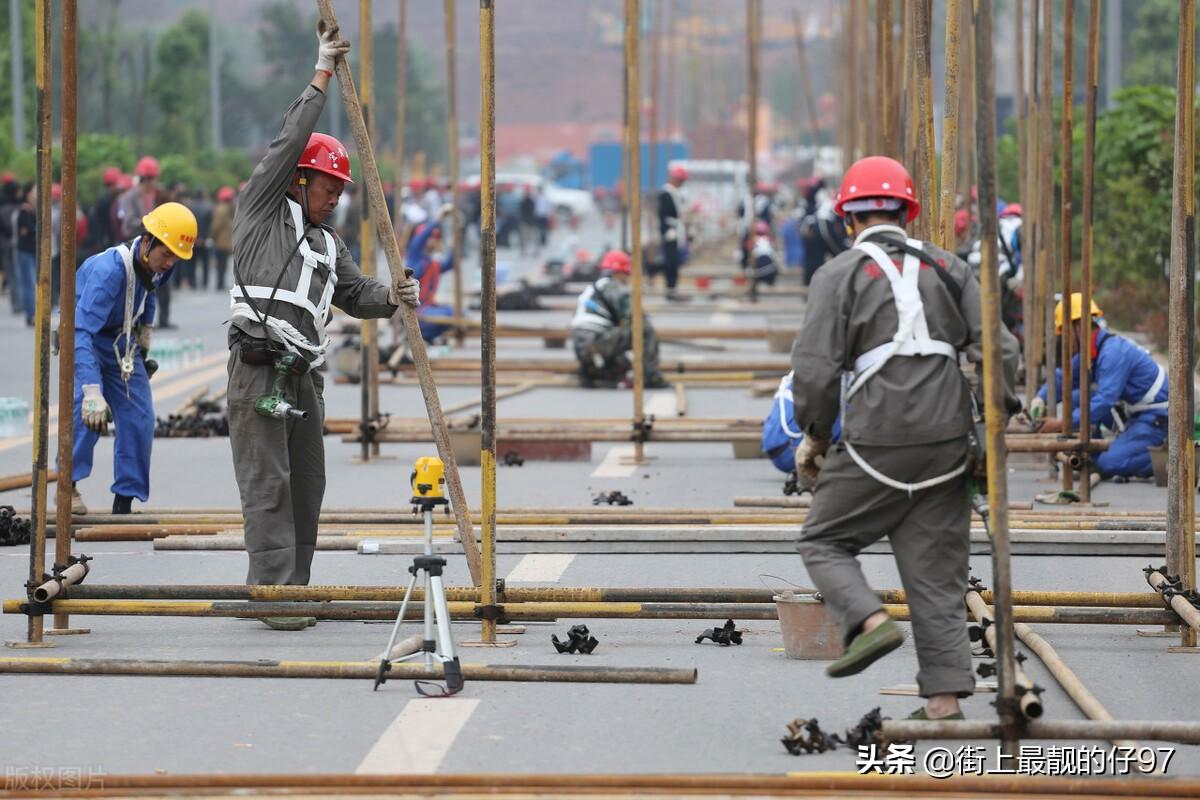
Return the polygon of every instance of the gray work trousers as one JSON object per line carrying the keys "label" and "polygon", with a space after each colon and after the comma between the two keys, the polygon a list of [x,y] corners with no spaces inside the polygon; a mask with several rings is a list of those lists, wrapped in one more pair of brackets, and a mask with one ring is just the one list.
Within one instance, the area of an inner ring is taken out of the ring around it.
{"label": "gray work trousers", "polygon": [[[921,697],[945,693],[968,696],[974,689],[964,601],[969,562],[970,499],[963,478],[912,494],[882,485],[863,472],[840,445],[831,449],[821,470],[812,505],[797,544],[809,575],[848,643],[868,617],[883,608],[878,596],[867,584],[856,556],[861,550],[886,536],[890,541],[909,606],[919,668],[917,682]],[[967,444],[962,440],[909,448],[855,447],[874,469],[898,481],[915,482],[943,474],[962,462]]]}
{"label": "gray work trousers", "polygon": [[[626,355],[632,348],[632,328],[626,325],[612,327],[603,333],[580,328],[572,330],[572,342],[578,361],[584,371],[598,379],[622,380],[631,366]],[[646,319],[643,329],[643,374],[646,379],[655,379],[661,377],[659,362],[659,345],[653,325]],[[597,353],[605,362],[603,367],[596,367],[591,357]]]}
{"label": "gray work trousers", "polygon": [[253,407],[257,398],[271,393],[275,375],[271,367],[244,364],[239,357],[240,347],[235,341],[230,350],[228,392],[230,441],[244,520],[245,544],[249,556],[248,585],[308,584],[316,543],[319,516],[326,484],[323,435],[324,406],[322,376],[314,371],[287,379],[287,400],[310,415],[307,420],[276,420],[259,415]]}

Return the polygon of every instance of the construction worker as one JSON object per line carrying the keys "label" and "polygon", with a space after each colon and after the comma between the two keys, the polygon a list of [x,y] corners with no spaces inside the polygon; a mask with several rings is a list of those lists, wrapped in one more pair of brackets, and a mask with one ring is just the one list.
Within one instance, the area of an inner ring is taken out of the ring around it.
{"label": "construction worker", "polygon": [[679,270],[683,263],[687,247],[687,230],[683,218],[684,201],[682,195],[682,188],[688,178],[687,169],[681,164],[671,164],[668,168],[668,179],[659,191],[657,201],[657,211],[662,248],[661,253],[661,267],[665,277],[668,300],[679,300],[676,291]]}
{"label": "construction worker", "polygon": [[[893,159],[875,156],[858,161],[846,172],[834,206],[855,239],[853,248],[828,262],[816,273],[809,292],[806,316],[792,353],[794,417],[805,437],[794,455],[799,476],[815,486],[813,502],[797,546],[844,638],[847,651],[825,669],[831,678],[856,674],[903,643],[904,635],[865,580],[856,555],[883,536],[889,537],[908,599],[919,666],[918,687],[927,704],[912,715],[914,719],[962,719],[958,699],[973,694],[974,684],[962,593],[968,577],[970,505],[965,476],[973,421],[971,393],[959,365],[960,354],[977,364],[983,360],[979,285],[968,265],[940,248],[908,237],[903,226],[917,217],[921,207],[908,171]],[[840,444],[829,447],[838,413],[843,417]]]}
{"label": "construction worker", "polygon": [[[349,154],[337,139],[313,130],[323,110],[336,59],[348,53],[351,44],[322,22],[318,24],[319,56],[311,82],[285,113],[282,127],[238,196],[233,229],[233,274],[228,393],[230,436],[236,478],[240,491],[249,564],[248,584],[307,584],[316,543],[318,522],[325,486],[322,379],[316,368],[323,364],[330,341],[326,331],[333,304],[356,318],[391,318],[400,304],[417,305],[417,283],[399,272],[388,286],[363,275],[343,242],[326,224],[351,176]],[[264,619],[270,628],[292,630],[306,628],[310,617]],[[280,409],[282,398],[307,419],[269,417],[268,408]]]}
{"label": "construction worker", "polygon": [[[609,250],[600,261],[601,277],[583,291],[578,300],[576,313],[571,324],[572,342],[580,366],[581,384],[587,388],[613,388],[625,382],[632,363],[628,355],[632,347],[632,298],[630,290],[631,263],[629,255],[620,250]],[[658,342],[649,317],[644,317],[643,370],[646,388],[664,388],[670,385],[660,372]]]}
{"label": "construction worker", "polygon": [[[435,218],[417,225],[406,249],[405,263],[413,272],[413,278],[419,282],[419,312],[422,317],[435,316],[453,317],[454,308],[437,304],[437,294],[441,277],[455,269],[455,254],[447,249],[441,225],[443,220],[452,212],[452,205],[446,204],[439,209]],[[432,343],[452,327],[423,319],[419,323],[423,340]],[[398,336],[404,331],[402,321],[397,318],[394,322],[394,328]]]}
{"label": "construction worker", "polygon": [[[1102,478],[1150,477],[1153,473],[1150,449],[1163,446],[1167,435],[1169,384],[1166,370],[1144,350],[1125,338],[1108,331],[1100,307],[1091,300],[1090,313],[1093,322],[1090,347],[1092,389],[1089,400],[1090,423],[1119,431],[1107,450],[1094,456],[1093,463]],[[1080,419],[1079,367],[1083,300],[1080,292],[1071,295],[1071,325],[1076,344],[1072,364],[1073,425],[1077,430]],[[1044,432],[1062,432],[1062,420],[1054,417],[1046,418],[1047,387],[1043,385],[1030,407],[1030,415]],[[1055,326],[1058,336],[1063,334],[1063,304],[1060,300],[1055,309]],[[1062,397],[1062,370],[1056,370],[1057,397]]]}
{"label": "construction worker", "polygon": [[[158,160],[151,155],[140,158],[135,167],[136,183],[121,194],[116,203],[116,212],[121,240],[129,240],[141,229],[141,219],[164,200],[159,184],[159,179],[161,172]],[[174,327],[170,320],[171,285],[168,278],[161,283],[156,294],[160,311],[157,321],[157,327],[161,329],[169,329]]]}
{"label": "construction worker", "polygon": [[235,193],[231,186],[223,186],[218,189],[211,222],[212,254],[214,259],[215,289],[221,292],[226,291],[226,280],[228,264],[232,249],[232,237]]}
{"label": "construction worker", "polygon": [[157,306],[156,291],[178,261],[192,258],[198,225],[191,211],[179,203],[165,203],[142,217],[143,233],[127,243],[120,243],[87,259],[78,270],[75,301],[74,434],[72,472],[73,489],[72,510],[76,515],[88,512],[75,483],[91,475],[94,447],[111,420],[116,424],[112,514],[129,514],[133,498],[146,502],[149,497],[149,472],[155,417],[146,363]]}
{"label": "construction worker", "polygon": [[750,257],[750,265],[746,272],[750,283],[749,300],[756,303],[760,284],[774,287],[779,270],[779,266],[770,227],[766,222],[759,220],[754,223]]}

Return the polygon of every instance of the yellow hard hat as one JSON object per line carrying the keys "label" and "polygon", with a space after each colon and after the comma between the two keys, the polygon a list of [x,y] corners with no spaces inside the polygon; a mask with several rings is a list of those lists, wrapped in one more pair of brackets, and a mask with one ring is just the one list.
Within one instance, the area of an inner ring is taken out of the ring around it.
{"label": "yellow hard hat", "polygon": [[[1081,293],[1076,292],[1071,295],[1071,321],[1075,321],[1081,319],[1083,301]],[[1056,305],[1054,314],[1056,334],[1061,335],[1063,328],[1063,304],[1061,300]],[[1093,299],[1090,303],[1090,316],[1095,317],[1103,317],[1103,312]]]}
{"label": "yellow hard hat", "polygon": [[198,232],[197,220],[191,210],[178,202],[168,202],[157,207],[142,218],[142,223],[146,230],[181,259],[188,260],[193,257],[193,248]]}

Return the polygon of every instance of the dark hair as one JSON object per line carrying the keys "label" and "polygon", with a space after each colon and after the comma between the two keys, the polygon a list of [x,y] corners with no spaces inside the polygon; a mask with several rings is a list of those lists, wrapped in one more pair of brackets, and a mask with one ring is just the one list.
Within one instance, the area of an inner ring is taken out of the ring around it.
{"label": "dark hair", "polygon": [[893,224],[898,225],[902,225],[905,219],[907,212],[907,207],[903,205],[899,208],[894,210],[874,209],[863,212],[852,212],[851,217],[856,227],[861,226],[861,220],[867,217],[884,217],[890,219]]}

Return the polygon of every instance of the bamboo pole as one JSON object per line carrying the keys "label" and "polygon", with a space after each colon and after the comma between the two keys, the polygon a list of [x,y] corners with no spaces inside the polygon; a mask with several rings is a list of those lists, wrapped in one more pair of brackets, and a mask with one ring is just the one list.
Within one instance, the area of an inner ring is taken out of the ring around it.
{"label": "bamboo pole", "polygon": [[940,213],[937,199],[937,162],[933,116],[931,56],[931,24],[930,3],[925,0],[918,0],[913,7],[914,62],[912,66],[917,107],[917,145],[920,192],[927,218],[923,224],[918,221],[922,234],[926,240],[932,240],[940,229],[939,225]]}
{"label": "bamboo pole", "polygon": [[[50,366],[51,243],[52,128],[52,12],[50,0],[37,0],[35,7],[35,74],[37,105],[37,221],[38,239],[35,317],[33,461],[31,472],[33,476],[29,581],[31,586],[40,585],[45,571],[48,483],[49,395]],[[27,623],[26,646],[53,646],[44,641],[44,618],[39,614],[31,614]]]}
{"label": "bamboo pole", "polygon": [[[343,601],[315,604],[311,602],[104,600],[52,599],[51,604],[54,611],[87,616],[117,616],[215,618],[303,616],[334,620],[394,620],[401,606],[400,601]],[[688,619],[774,620],[778,618],[776,603],[634,602],[533,601],[499,603],[494,608],[502,618],[516,620],[541,620],[562,618],[675,620]],[[1011,612],[1013,620],[1054,624],[1105,625],[1147,625],[1177,623],[1179,618],[1174,611],[1162,609],[1056,606],[1014,606]],[[482,606],[474,601],[447,601],[449,614],[456,620],[477,620]],[[883,604],[883,609],[893,618],[900,621],[911,621],[909,606],[901,604]],[[26,600],[8,599],[2,603],[3,614],[22,614]],[[410,603],[405,619],[420,619],[423,614],[423,605]]]}
{"label": "bamboo pole", "polygon": [[[379,417],[378,350],[378,325],[376,319],[362,319],[361,324],[360,409],[362,430],[366,432],[370,423]],[[374,57],[372,11],[372,0],[359,0],[359,20],[360,42],[358,47],[360,76],[359,98],[368,135],[374,140],[376,131],[374,120]],[[360,229],[361,256],[360,267],[364,276],[373,277],[377,274],[374,233],[371,216],[371,205],[365,191],[362,197],[362,217]],[[371,446],[370,437],[362,436],[360,457],[364,463],[370,461],[372,454],[379,455],[378,444]]]}
{"label": "bamboo pole", "polygon": [[[1100,0],[1090,0],[1089,6],[1084,137],[1082,176],[1082,213],[1080,290],[1084,303],[1089,302],[1092,296],[1092,265],[1093,241],[1095,141],[1099,74],[1099,46]],[[1079,388],[1080,386],[1080,417],[1079,434],[1085,445],[1091,440],[1090,400],[1091,394],[1091,359],[1092,321],[1090,313],[1085,313],[1081,319]],[[1085,449],[1080,471],[1080,498],[1083,503],[1091,503],[1091,459],[1087,457]]]}
{"label": "bamboo pole", "polygon": [[[858,76],[860,86],[857,94],[858,110],[856,134],[858,141],[857,147],[861,157],[868,155],[872,145],[871,133],[874,129],[873,120],[874,98],[871,80],[873,76],[865,64],[861,64]],[[850,53],[870,54],[870,35],[869,0],[859,0],[856,30],[857,43]]]}
{"label": "bamboo pole", "polygon": [[[1200,611],[1188,601],[1186,597],[1173,592],[1167,602],[1174,611],[1187,623],[1185,627],[1195,632],[1200,630]],[[1161,571],[1148,571],[1147,576],[1147,583],[1165,598],[1166,596],[1164,590],[1171,587],[1170,583]],[[1185,583],[1184,588],[1191,586]]]}
{"label": "bamboo pole", "polygon": [[793,25],[798,61],[798,69],[801,78],[810,130],[810,135],[813,141],[814,153],[817,153],[821,143],[820,134],[820,123],[812,78],[809,68],[804,41],[805,32],[801,24],[798,12],[793,8]]}
{"label": "bamboo pole", "polygon": [[[1025,724],[1023,730],[1027,739],[1034,740],[1111,740],[1115,738],[1136,738],[1193,744],[1200,743],[1200,724],[1186,721],[1072,720],[1039,721]],[[1002,735],[1001,725],[985,721],[914,721],[888,720],[883,721],[881,736],[887,741],[946,739],[956,740],[997,738]]]}
{"label": "bamboo pole", "polygon": [[[1026,720],[1040,718],[1044,712],[1040,696],[1033,681],[1029,678],[1019,664],[1014,664],[1014,681],[1020,692],[1018,700],[1020,712]],[[987,645],[994,653],[998,653],[997,628],[992,614],[978,592],[970,591],[965,594],[965,601],[969,612],[982,627]]]}
{"label": "bamboo pole", "polygon": [[[843,152],[843,172],[858,158],[861,152],[859,145],[860,130],[859,119],[859,58],[846,58],[845,82],[846,90],[842,96],[846,99],[846,107]],[[842,52],[855,53],[858,47],[858,19],[861,14],[861,5],[864,0],[849,0],[848,9],[844,6],[841,18],[844,39]],[[839,100],[839,107],[843,104]]]}
{"label": "bamboo pole", "polygon": [[[462,248],[462,227],[460,195],[457,92],[456,47],[456,0],[443,0],[446,62],[448,115],[447,120],[448,155],[453,211],[451,215],[453,251],[457,269],[453,270],[454,316],[462,318],[464,306],[463,298],[464,264]],[[457,346],[462,347],[466,332],[457,326],[454,333]]]}
{"label": "bamboo pole", "polygon": [[397,55],[396,89],[397,97],[395,124],[395,158],[396,164],[394,198],[394,214],[393,227],[398,232],[406,229],[401,198],[402,192],[405,185],[406,103],[407,73],[407,0],[398,0]]}
{"label": "bamboo pole", "polygon": [[896,118],[894,102],[892,41],[894,33],[894,13],[891,0],[876,0],[876,63],[875,68],[876,108],[880,116],[877,152],[894,158],[900,155],[896,141]]}
{"label": "bamboo pole", "polygon": [[974,31],[976,122],[976,148],[978,152],[981,241],[982,324],[984,367],[984,415],[986,422],[988,499],[990,504],[993,574],[996,600],[995,651],[998,676],[997,709],[1002,729],[1002,745],[1007,752],[1016,756],[1022,699],[1015,694],[1018,680],[1011,612],[1011,554],[1008,516],[1005,392],[1001,345],[1002,326],[997,254],[998,231],[996,206],[994,68],[992,48],[992,8],[990,3],[980,3],[975,8]]}
{"label": "bamboo pole", "polygon": [[658,162],[660,83],[661,39],[662,34],[664,3],[668,0],[649,0],[653,5],[653,13],[650,32],[649,51],[650,68],[649,109],[648,175],[651,187],[659,186],[658,175],[659,166]]}
{"label": "bamboo pole", "polygon": [[[748,179],[752,198],[757,189],[759,179],[757,167],[758,125],[758,114],[760,90],[761,16],[761,0],[746,0],[746,41],[747,75],[747,161],[749,170]],[[752,219],[754,215],[752,204],[747,216]]]}
{"label": "bamboo pole", "polygon": [[[482,282],[481,309],[483,328],[481,355],[481,391],[482,433],[481,441],[482,603],[490,606],[496,601],[496,401],[496,207],[495,184],[495,66],[494,9],[492,0],[480,0],[480,88],[481,204],[481,276]],[[484,617],[481,628],[481,640],[486,643],[496,643],[495,619]]]}
{"label": "bamboo pole", "polygon": [[1028,28],[1028,51],[1030,62],[1028,90],[1025,95],[1028,108],[1027,135],[1027,156],[1024,160],[1026,196],[1021,198],[1025,204],[1022,228],[1022,247],[1025,276],[1025,294],[1029,300],[1025,314],[1026,372],[1026,408],[1031,405],[1040,384],[1044,382],[1043,337],[1045,299],[1043,295],[1045,266],[1041,258],[1041,201],[1040,99],[1039,95],[1040,53],[1038,38],[1040,11],[1040,0],[1032,0]]}
{"label": "bamboo pole", "polygon": [[[374,680],[379,666],[378,661],[278,661],[272,660],[238,661],[175,661],[124,659],[56,659],[0,658],[0,673],[15,674],[104,675],[179,677],[292,678],[334,678]],[[470,681],[684,684],[694,683],[698,675],[695,669],[677,668],[554,665],[550,666],[518,666],[463,663],[461,667],[464,679]],[[444,680],[443,670],[439,667],[429,668],[422,664],[393,662],[388,671],[389,680]]]}
{"label": "bamboo pole", "polygon": [[[1103,705],[1061,658],[1048,642],[1025,623],[1016,623],[1013,628],[1016,635],[1042,662],[1045,667],[1054,677],[1081,711],[1091,720],[1111,721],[1113,718]],[[1112,739],[1112,744],[1116,747],[1136,750],[1139,746],[1138,742],[1126,739]]]}
{"label": "bamboo pole", "polygon": [[[1169,290],[1169,365],[1167,542],[1166,557],[1168,571],[1181,578],[1185,587],[1196,589],[1195,514],[1194,418],[1195,320],[1195,153],[1196,141],[1194,124],[1196,8],[1195,0],[1180,0],[1181,23],[1177,60],[1177,99],[1175,129]],[[1182,646],[1196,647],[1196,629],[1184,626],[1181,630]]]}
{"label": "bamboo pole", "polygon": [[954,252],[954,220],[957,188],[959,135],[960,85],[960,56],[962,45],[960,39],[960,28],[962,17],[962,0],[947,0],[945,24],[945,74],[942,129],[941,168],[938,221],[940,226],[935,242],[941,248]]}
{"label": "bamboo pole", "polygon": [[[1043,368],[1047,392],[1047,407],[1052,414],[1057,407],[1058,382],[1054,380],[1057,358],[1053,292],[1055,271],[1054,246],[1054,217],[1053,210],[1055,201],[1053,119],[1054,114],[1053,73],[1053,40],[1054,32],[1053,15],[1054,1],[1042,0],[1041,49],[1041,86],[1040,95],[1041,139],[1039,149],[1041,161],[1041,175],[1039,197],[1039,294],[1042,302],[1044,359]],[[1051,475],[1054,468],[1051,463]]]}
{"label": "bamboo pole", "polygon": [[[1151,785],[1139,777],[1055,777],[1018,774],[955,775],[952,781],[930,775],[857,774],[853,771],[831,772],[795,772],[787,774],[664,774],[642,775],[608,774],[505,774],[504,792],[533,800],[577,795],[646,797],[651,796],[690,797],[704,795],[738,798],[817,796],[835,798],[874,796],[894,798],[1035,796],[1051,800],[1085,795],[1092,799],[1125,797],[1190,798],[1200,797],[1200,780],[1174,777],[1156,780]],[[104,795],[123,792],[131,796],[303,796],[319,793],[323,796],[436,796],[473,797],[496,794],[496,774],[303,774],[104,775]],[[97,790],[79,790],[79,775],[71,771],[48,771],[35,779],[38,790],[59,797],[95,796]],[[29,795],[32,780],[26,772],[5,775],[0,790]],[[35,659],[20,659],[34,669]],[[51,668],[51,662],[37,660]]]}
{"label": "bamboo pole", "polygon": [[[411,353],[439,455],[444,463],[447,486],[457,521],[459,534],[473,582],[481,580],[481,560],[466,511],[467,505],[454,454],[442,414],[440,402],[417,319],[415,309],[404,306],[400,309]],[[345,59],[339,58],[335,65],[341,95],[354,135],[362,169],[365,188],[372,204],[377,229],[391,272],[404,269],[397,239],[388,214],[372,146],[359,103],[352,73]],[[331,28],[338,28],[331,0],[317,0],[320,15]]]}
{"label": "bamboo pole", "polygon": [[[1064,309],[1061,342],[1062,363],[1061,368],[1062,379],[1061,386],[1062,430],[1069,437],[1073,428],[1072,366],[1073,338],[1070,316],[1073,266],[1071,254],[1072,222],[1072,165],[1074,74],[1074,0],[1063,0],[1062,111],[1060,130],[1061,172],[1061,214],[1060,247],[1062,287],[1061,295]],[[1073,490],[1073,475],[1071,469],[1062,469],[1062,487],[1065,493]],[[1089,298],[1084,297],[1083,311],[1086,315]]]}
{"label": "bamboo pole", "polygon": [[[67,476],[73,475],[74,370],[76,255],[76,228],[73,222],[76,218],[77,118],[77,0],[62,0],[61,43],[63,49],[61,65],[61,185],[60,296],[58,416],[58,448],[56,470],[63,470]],[[55,542],[55,564],[65,566],[71,554],[71,527],[72,483],[66,479],[56,486],[56,529],[65,531]],[[55,615],[51,632],[70,630],[69,618],[65,615]]]}
{"label": "bamboo pole", "polygon": [[[640,0],[625,0],[626,97],[628,118],[626,147],[629,169],[629,180],[626,188],[630,205],[630,230],[632,285],[633,411],[633,430],[640,433],[644,424],[644,363],[643,273],[640,146],[640,79],[638,22],[640,17]],[[638,464],[645,463],[644,446],[640,436],[635,436],[633,461]]]}
{"label": "bamboo pole", "polygon": [[[1029,158],[1028,133],[1028,105],[1025,80],[1026,64],[1024,26],[1025,0],[1016,0],[1014,6],[1014,25],[1016,78],[1014,96],[1018,146],[1017,185],[1017,199],[1024,204],[1023,209],[1028,208],[1028,184],[1026,171]],[[1037,375],[1028,366],[1031,362],[1030,342],[1028,338],[1028,325],[1031,318],[1030,310],[1033,299],[1027,277],[1025,290],[1022,297],[1022,317],[1026,326],[1023,353],[1027,374]],[[1018,233],[1023,271],[1028,249],[1026,226],[1022,223]],[[1026,379],[1027,395],[1033,391],[1030,387],[1035,385],[1034,378]],[[1017,267],[1015,262],[1012,266],[1014,272]],[[1026,408],[1030,404],[1027,396]]]}

